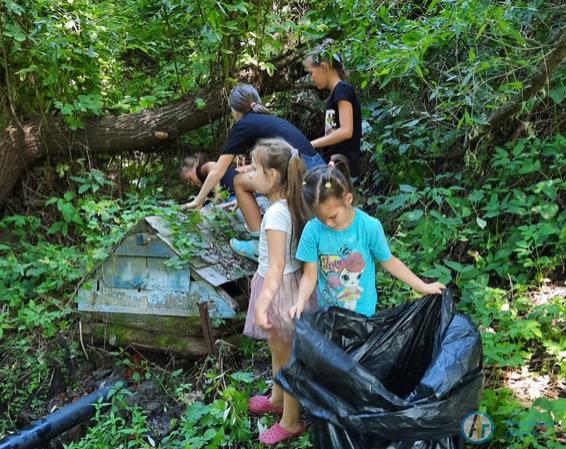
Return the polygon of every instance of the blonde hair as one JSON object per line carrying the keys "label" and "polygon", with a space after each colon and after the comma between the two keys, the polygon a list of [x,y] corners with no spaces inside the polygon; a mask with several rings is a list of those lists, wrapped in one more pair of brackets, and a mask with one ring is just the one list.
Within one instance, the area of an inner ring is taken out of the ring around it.
{"label": "blonde hair", "polygon": [[304,227],[310,217],[308,213],[308,208],[305,203],[303,192],[303,180],[305,172],[305,165],[298,151],[281,138],[259,139],[251,153],[252,161],[265,171],[271,169],[275,169],[279,175],[281,194],[286,199],[292,220],[293,232],[293,242],[297,243]]}

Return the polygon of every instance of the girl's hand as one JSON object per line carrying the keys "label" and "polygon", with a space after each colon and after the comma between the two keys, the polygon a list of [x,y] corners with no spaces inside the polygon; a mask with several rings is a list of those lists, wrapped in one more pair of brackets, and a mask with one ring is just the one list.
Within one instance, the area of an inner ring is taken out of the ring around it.
{"label": "girl's hand", "polygon": [[220,209],[221,208],[228,211],[232,211],[232,212],[236,210],[238,205],[237,200],[232,200],[234,201],[227,202],[220,205]]}
{"label": "girl's hand", "polygon": [[252,171],[252,165],[248,164],[249,165],[245,165],[239,166],[235,168],[236,172],[241,173],[245,173],[250,171],[251,169]]}
{"label": "girl's hand", "polygon": [[196,200],[191,201],[191,202],[181,205],[181,210],[195,209],[199,209],[201,208],[203,204],[199,202],[196,202]]}
{"label": "girl's hand", "polygon": [[267,310],[266,308],[261,306],[261,304],[257,304],[256,306],[255,313],[255,320],[257,325],[264,330],[267,331],[272,328],[272,324],[269,322]]}
{"label": "girl's hand", "polygon": [[425,284],[425,288],[423,289],[422,293],[426,295],[438,294],[442,294],[443,290],[447,287],[445,285],[439,282],[435,282],[433,283]]}
{"label": "girl's hand", "polygon": [[289,309],[289,314],[292,321],[295,318],[299,319],[304,310],[305,306],[301,301],[299,301],[293,306]]}

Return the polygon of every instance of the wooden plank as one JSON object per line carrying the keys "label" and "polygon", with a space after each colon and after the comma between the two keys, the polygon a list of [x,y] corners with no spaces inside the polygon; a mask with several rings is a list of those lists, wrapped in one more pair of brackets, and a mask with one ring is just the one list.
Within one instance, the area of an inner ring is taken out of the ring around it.
{"label": "wooden plank", "polygon": [[152,258],[133,256],[111,256],[104,263],[102,269],[102,279],[104,286],[114,288],[146,290],[160,290],[164,292],[188,292],[190,289],[190,272],[187,264],[182,268],[178,270],[165,266],[166,259]]}
{"label": "wooden plank", "polygon": [[78,311],[83,312],[120,313],[129,313],[143,315],[193,317],[199,317],[198,303],[204,301],[209,302],[210,317],[228,319],[235,317],[238,306],[236,302],[232,300],[228,294],[221,289],[216,289],[203,280],[193,280],[190,284],[190,289],[188,293],[180,292],[170,292],[159,290],[146,290],[115,288],[106,287],[100,283],[98,290],[92,290],[80,289],[78,297]]}
{"label": "wooden plank", "polygon": [[179,292],[164,292],[156,290],[147,290],[127,289],[103,287],[100,290],[93,292],[91,298],[86,298],[82,301],[82,292],[78,304],[78,310],[83,311],[107,313],[130,313],[143,315],[168,316],[179,316],[186,317],[193,316],[198,317],[198,307],[195,299],[188,299],[187,293]]}
{"label": "wooden plank", "polygon": [[[154,233],[135,233],[125,238],[115,251],[115,255],[124,256],[153,257],[160,258],[169,258],[175,256],[175,253]],[[139,244],[140,235],[143,239],[144,244]]]}
{"label": "wooden plank", "polygon": [[165,291],[188,292],[190,291],[190,270],[188,264],[183,265],[181,269],[176,269],[168,267],[165,264],[166,259],[147,258],[147,278],[146,283],[147,289],[157,289]]}
{"label": "wooden plank", "polygon": [[[115,324],[123,327],[182,336],[202,336],[202,329],[200,317],[186,317],[145,315],[122,313],[112,313],[86,312],[82,311],[79,316],[84,323],[98,322],[101,324]],[[219,327],[212,327],[212,333],[215,339],[230,334],[239,334],[242,332],[245,318],[242,316],[236,319],[225,320]]]}
{"label": "wooden plank", "polygon": [[146,257],[119,256],[111,255],[104,263],[102,269],[102,280],[105,286],[114,288],[145,289],[145,276],[147,271],[146,266]]}
{"label": "wooden plank", "polygon": [[105,324],[113,324],[128,328],[139,329],[154,332],[160,332],[182,336],[202,336],[200,317],[142,315],[133,313],[111,313],[89,312],[80,312],[81,319],[84,323],[95,321]]}
{"label": "wooden plank", "polygon": [[137,329],[125,328],[119,325],[106,324],[95,322],[83,323],[83,333],[91,336],[96,340],[115,347],[131,345],[138,348],[162,352],[169,352],[181,354],[187,356],[201,356],[208,353],[208,348],[203,338],[195,336],[188,336],[182,337],[165,333],[153,332]]}

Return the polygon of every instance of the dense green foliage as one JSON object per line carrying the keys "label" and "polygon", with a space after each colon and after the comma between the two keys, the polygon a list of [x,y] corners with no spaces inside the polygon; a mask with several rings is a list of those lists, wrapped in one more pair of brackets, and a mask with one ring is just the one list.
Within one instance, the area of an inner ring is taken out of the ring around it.
{"label": "dense green foliage", "polygon": [[[566,233],[566,139],[563,134],[566,103],[566,69],[562,65],[538,94],[524,104],[518,116],[485,136],[482,131],[492,113],[517,96],[543,64],[566,18],[566,8],[560,1],[478,0],[375,2],[366,0],[270,2],[191,0],[98,0],[0,0],[0,125],[62,115],[71,128],[83,127],[85,117],[134,112],[175,101],[214,80],[231,84],[243,66],[275,76],[273,59],[303,45],[308,47],[332,34],[364,102],[364,176],[359,203],[383,221],[394,253],[420,275],[452,284],[460,311],[467,313],[482,332],[487,376],[482,406],[496,422],[496,433],[490,448],[564,448],[566,360],[564,281]],[[174,215],[178,210],[172,199],[181,200],[188,191],[173,190],[178,162],[171,154],[148,157],[132,154],[111,158],[55,161],[45,169],[55,179],[40,197],[43,208],[32,210],[10,206],[0,222],[0,436],[21,426],[21,414],[44,415],[54,371],[74,383],[70,368],[85,360],[78,341],[73,296],[77,285],[134,223],[147,214]],[[156,441],[145,410],[128,404],[123,394],[114,399],[109,413],[98,413],[93,428],[72,449],[119,447],[204,448],[227,447],[257,447],[256,431],[272,423],[269,419],[253,420],[246,415],[246,396],[267,386],[252,375],[253,363],[262,346],[243,349],[247,361],[232,370],[219,359],[203,361],[207,373],[196,383],[183,371],[148,373],[182,409],[164,440]],[[415,295],[388,276],[379,273],[380,308],[397,304]],[[274,96],[281,114],[296,114],[303,104],[299,94]],[[197,134],[200,143],[211,144],[209,132]],[[293,443],[293,447],[309,447],[308,437]],[[195,249],[187,239],[184,249],[188,258]],[[181,246],[185,229],[177,229]]]}

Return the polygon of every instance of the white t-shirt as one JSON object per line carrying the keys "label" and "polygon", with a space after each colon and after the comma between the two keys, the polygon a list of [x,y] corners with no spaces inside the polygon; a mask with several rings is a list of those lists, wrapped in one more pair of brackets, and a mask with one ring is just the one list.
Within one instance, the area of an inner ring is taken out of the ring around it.
{"label": "white t-shirt", "polygon": [[286,200],[279,200],[270,205],[266,211],[262,220],[260,228],[259,249],[259,259],[258,272],[260,276],[265,277],[267,273],[269,261],[268,252],[268,247],[266,235],[266,230],[271,230],[282,231],[287,233],[285,264],[284,274],[292,273],[301,268],[302,263],[295,258],[295,253],[291,251],[293,246],[292,241],[292,221]]}

